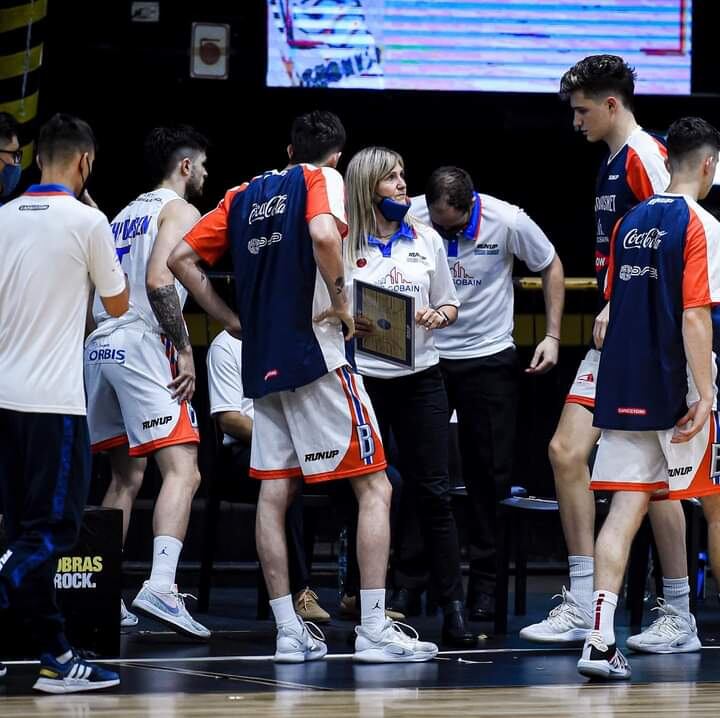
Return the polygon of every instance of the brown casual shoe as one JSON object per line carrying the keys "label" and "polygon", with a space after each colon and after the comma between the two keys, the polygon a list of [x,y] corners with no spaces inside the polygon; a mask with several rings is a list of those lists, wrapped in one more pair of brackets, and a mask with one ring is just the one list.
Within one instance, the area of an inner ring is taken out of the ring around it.
{"label": "brown casual shoe", "polygon": [[[357,597],[344,594],[341,599],[340,606],[340,615],[344,618],[356,620],[360,620],[361,615]],[[398,621],[405,618],[404,614],[386,608],[386,617],[393,621]]]}
{"label": "brown casual shoe", "polygon": [[328,623],[331,619],[330,614],[321,607],[318,602],[318,597],[316,593],[307,587],[294,595],[294,600],[295,610],[300,617],[305,621],[310,621],[316,623]]}

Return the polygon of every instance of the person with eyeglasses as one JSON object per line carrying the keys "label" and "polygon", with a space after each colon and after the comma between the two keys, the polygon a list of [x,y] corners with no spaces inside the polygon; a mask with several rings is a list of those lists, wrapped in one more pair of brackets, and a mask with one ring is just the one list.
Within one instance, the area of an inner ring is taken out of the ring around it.
{"label": "person with eyeglasses", "polygon": [[457,411],[459,452],[473,520],[470,536],[470,576],[468,586],[469,620],[490,621],[495,617],[496,553],[496,508],[498,501],[508,496],[513,472],[520,372],[513,336],[513,265],[516,257],[541,276],[546,314],[546,333],[538,343],[525,373],[538,376],[552,369],[558,361],[564,294],[563,265],[554,247],[541,228],[519,207],[475,190],[471,176],[460,167],[448,166],[436,169],[428,180],[425,195],[412,198],[412,213],[421,220],[433,226],[443,238],[449,267],[463,309],[457,322],[436,336],[442,374],[448,394],[450,412]]}
{"label": "person with eyeglasses", "polygon": [[0,112],[0,207],[5,202],[18,185],[22,171],[21,161],[22,157],[19,141],[19,124],[13,116],[6,112]]}

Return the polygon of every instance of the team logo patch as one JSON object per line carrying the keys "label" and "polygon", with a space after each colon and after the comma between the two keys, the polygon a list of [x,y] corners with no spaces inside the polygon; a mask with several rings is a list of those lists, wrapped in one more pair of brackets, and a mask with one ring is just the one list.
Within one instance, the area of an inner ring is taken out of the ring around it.
{"label": "team logo patch", "polygon": [[359,268],[364,268],[367,264],[367,260],[364,258],[359,258],[356,263]]}

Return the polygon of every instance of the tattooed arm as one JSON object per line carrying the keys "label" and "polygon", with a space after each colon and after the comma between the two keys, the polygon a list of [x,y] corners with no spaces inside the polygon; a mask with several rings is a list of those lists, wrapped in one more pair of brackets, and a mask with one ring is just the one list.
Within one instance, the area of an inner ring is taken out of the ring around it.
{"label": "tattooed arm", "polygon": [[197,209],[183,200],[179,199],[170,202],[164,207],[158,218],[158,232],[148,264],[146,279],[146,285],[149,302],[163,331],[172,342],[178,354],[177,377],[168,385],[178,402],[189,401],[194,393],[195,383],[195,370],[192,350],[173,276],[167,266],[167,260],[173,248],[200,216]]}
{"label": "tattooed arm", "polygon": [[315,261],[329,293],[332,307],[317,317],[316,321],[331,318],[339,319],[345,326],[345,339],[349,340],[354,334],[354,321],[350,311],[345,289],[344,265],[342,255],[342,240],[333,216],[329,214],[320,214],[311,219],[309,223],[309,230],[312,238]]}

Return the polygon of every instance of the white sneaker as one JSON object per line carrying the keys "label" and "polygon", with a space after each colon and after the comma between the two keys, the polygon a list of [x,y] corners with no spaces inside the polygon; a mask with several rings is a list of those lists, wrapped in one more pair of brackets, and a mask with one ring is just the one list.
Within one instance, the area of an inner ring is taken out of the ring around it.
{"label": "white sneaker", "polygon": [[592,629],[592,617],[590,611],[577,602],[574,596],[563,585],[562,594],[553,596],[553,598],[562,598],[561,603],[550,611],[547,618],[538,623],[527,626],[520,631],[520,637],[526,640],[544,643],[570,643],[585,640]]}
{"label": "white sneaker", "polygon": [[304,621],[298,615],[298,621],[302,630],[298,631],[296,626],[277,626],[276,651],[273,659],[279,663],[301,663],[307,661],[321,660],[327,653],[327,647],[324,634],[314,623]]}
{"label": "white sneaker", "polygon": [[121,599],[121,608],[120,627],[130,627],[134,626],[138,624],[138,617],[127,609],[123,599]]}
{"label": "white sneaker", "polygon": [[[356,634],[354,660],[358,662],[373,663],[398,662],[424,662],[432,659],[438,654],[438,648],[436,644],[419,640],[419,635],[416,630],[407,624],[386,620],[377,633],[371,633],[361,625],[356,627]],[[410,630],[414,635],[410,635],[404,631],[403,627]]]}
{"label": "white sneaker", "polygon": [[147,580],[132,603],[132,607],[138,611],[162,622],[177,632],[196,638],[207,639],[212,635],[209,630],[191,617],[185,606],[184,599],[188,597],[194,598],[194,596],[179,593],[176,584],[172,586],[170,591],[159,591],[151,587]]}
{"label": "white sneaker", "polygon": [[582,655],[577,664],[577,669],[580,674],[587,677],[596,679],[625,680],[631,677],[630,665],[621,652],[617,649],[615,644],[607,645],[600,632],[592,630],[588,636],[583,647]]}
{"label": "white sneaker", "polygon": [[627,638],[627,647],[637,652],[660,653],[679,653],[699,651],[702,647],[697,634],[696,621],[692,614],[682,615],[663,599],[658,597],[657,601],[658,605],[651,610],[658,611],[658,616],[649,627],[640,633]]}

